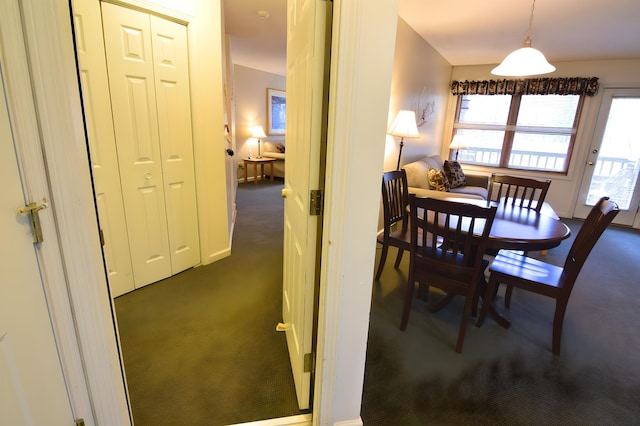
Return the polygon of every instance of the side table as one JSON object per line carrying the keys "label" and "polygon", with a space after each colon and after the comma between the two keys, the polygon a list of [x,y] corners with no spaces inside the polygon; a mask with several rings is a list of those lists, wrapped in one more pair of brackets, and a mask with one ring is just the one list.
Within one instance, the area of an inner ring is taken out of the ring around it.
{"label": "side table", "polygon": [[[247,170],[249,165],[253,163],[253,168],[254,184],[257,185],[259,176],[264,180],[265,178],[264,165],[266,163],[270,164],[270,182],[273,183],[274,181],[273,165],[276,159],[272,158],[257,158],[243,158],[244,164],[244,183],[247,183]],[[260,176],[257,174],[257,168],[259,164],[261,168]]]}

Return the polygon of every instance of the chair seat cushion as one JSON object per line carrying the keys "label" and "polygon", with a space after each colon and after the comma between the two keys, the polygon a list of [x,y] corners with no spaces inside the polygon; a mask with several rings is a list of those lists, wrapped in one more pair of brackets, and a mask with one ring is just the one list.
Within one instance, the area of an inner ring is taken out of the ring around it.
{"label": "chair seat cushion", "polygon": [[560,280],[563,270],[563,268],[537,260],[510,250],[500,250],[497,255],[493,260],[489,268],[492,273],[497,273],[512,276],[524,281],[528,281],[556,288],[560,287]]}

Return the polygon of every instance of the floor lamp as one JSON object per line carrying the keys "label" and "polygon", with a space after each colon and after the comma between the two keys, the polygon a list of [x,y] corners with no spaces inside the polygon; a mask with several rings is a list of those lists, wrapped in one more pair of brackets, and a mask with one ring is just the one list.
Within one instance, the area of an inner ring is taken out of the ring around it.
{"label": "floor lamp", "polygon": [[402,150],[404,145],[403,141],[405,137],[412,138],[417,138],[420,136],[416,124],[415,112],[407,110],[400,110],[388,131],[388,134],[394,136],[400,136],[401,138],[399,146],[399,152],[397,166],[397,170],[400,170],[400,165]]}

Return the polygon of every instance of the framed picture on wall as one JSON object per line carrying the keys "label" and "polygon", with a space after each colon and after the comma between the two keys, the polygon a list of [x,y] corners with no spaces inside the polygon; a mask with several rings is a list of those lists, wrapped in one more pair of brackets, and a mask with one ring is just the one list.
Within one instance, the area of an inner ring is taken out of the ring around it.
{"label": "framed picture on wall", "polygon": [[284,135],[286,127],[286,92],[280,90],[267,88],[267,134],[272,135]]}

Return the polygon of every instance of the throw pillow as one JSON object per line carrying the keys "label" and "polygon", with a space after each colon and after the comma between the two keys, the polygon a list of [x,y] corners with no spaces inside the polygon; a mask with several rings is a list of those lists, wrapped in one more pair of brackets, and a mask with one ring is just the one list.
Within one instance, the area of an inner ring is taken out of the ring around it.
{"label": "throw pillow", "polygon": [[433,168],[428,169],[428,174],[429,186],[431,190],[447,192],[449,191],[450,187],[448,180],[444,173],[440,170]]}
{"label": "throw pillow", "polygon": [[465,176],[463,172],[460,164],[456,161],[444,161],[444,170],[447,177],[449,181],[450,188],[456,188],[465,185]]}
{"label": "throw pillow", "polygon": [[285,153],[285,147],[282,143],[278,143],[276,146],[276,147],[280,153]]}

